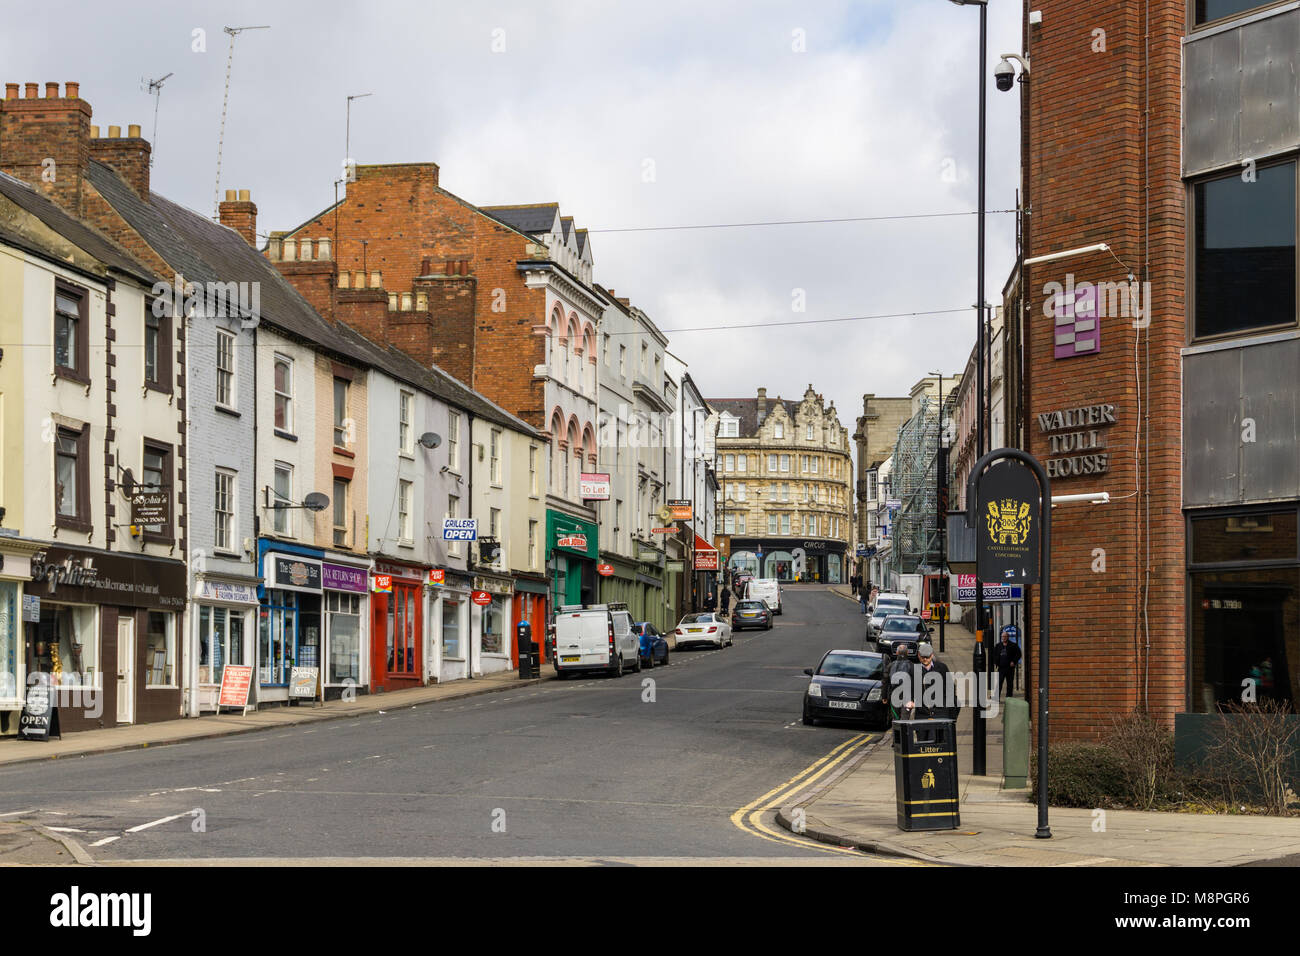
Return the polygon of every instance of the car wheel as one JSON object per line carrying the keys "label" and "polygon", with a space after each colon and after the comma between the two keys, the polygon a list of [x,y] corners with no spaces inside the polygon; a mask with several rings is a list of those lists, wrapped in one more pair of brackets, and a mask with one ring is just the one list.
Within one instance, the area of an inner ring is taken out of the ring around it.
{"label": "car wheel", "polygon": [[654,660],[653,649],[649,657],[645,658],[643,662],[643,666],[648,669],[653,669],[655,665],[654,664]]}
{"label": "car wheel", "polygon": [[669,662],[669,651],[666,646],[664,653],[662,664],[662,666],[668,666]]}
{"label": "car wheel", "polygon": [[638,652],[635,658],[635,663],[633,669],[633,673],[640,673],[642,669],[642,660]]}
{"label": "car wheel", "polygon": [[619,654],[616,659],[617,661],[616,665],[611,669],[611,676],[615,678],[622,678],[624,671],[624,666],[621,654]]}
{"label": "car wheel", "polygon": [[816,720],[805,710],[802,717],[802,723],[806,726],[816,726]]}

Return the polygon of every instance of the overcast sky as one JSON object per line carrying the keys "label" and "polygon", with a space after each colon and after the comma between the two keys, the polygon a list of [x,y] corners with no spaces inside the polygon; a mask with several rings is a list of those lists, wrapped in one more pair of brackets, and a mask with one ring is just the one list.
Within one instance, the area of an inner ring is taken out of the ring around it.
{"label": "overcast sky", "polygon": [[[927,371],[961,369],[974,340],[976,217],[735,228],[603,233],[601,229],[962,212],[976,209],[978,11],[939,0],[565,2],[457,3],[263,3],[41,3],[39,16],[8,17],[0,42],[6,82],[78,81],[99,126],[138,124],[152,138],[155,104],[144,83],[172,72],[161,93],[152,188],[173,200],[211,214],[229,37],[223,26],[270,25],[236,39],[220,187],[249,189],[259,209],[258,231],[293,228],[331,202],[345,149],[345,105],[348,94],[374,93],[352,104],[351,154],[359,163],[436,162],[443,187],[478,205],[555,201],[592,235],[595,279],[643,308],[660,325],[709,397],[800,396],[810,382],[834,404],[851,430],[865,392],[902,396]],[[1011,209],[1018,177],[1018,93],[1002,94],[989,83],[988,209]],[[1014,216],[989,215],[986,297],[996,304],[1014,256]],[[1018,0],[990,0],[988,74],[1000,53],[1019,50]],[[959,309],[951,314],[786,327],[684,332],[691,328]],[[196,28],[206,32],[206,52],[194,52]]]}

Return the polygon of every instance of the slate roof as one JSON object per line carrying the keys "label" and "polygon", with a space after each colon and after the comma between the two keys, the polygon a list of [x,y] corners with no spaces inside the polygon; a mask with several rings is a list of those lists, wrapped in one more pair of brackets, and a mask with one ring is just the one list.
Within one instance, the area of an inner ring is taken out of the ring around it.
{"label": "slate roof", "polygon": [[541,435],[533,427],[465,386],[440,369],[426,367],[390,345],[377,343],[346,325],[320,316],[294,286],[236,231],[152,192],[149,203],[144,203],[109,167],[101,166],[92,177],[93,184],[127,222],[169,263],[180,268],[188,281],[259,282],[261,322],[334,353],[344,362],[376,368],[403,382],[483,418],[535,437]]}
{"label": "slate roof", "polygon": [[[758,431],[757,399],[719,399],[707,398],[705,402],[720,414],[725,412],[739,419],[739,437],[754,437]],[[769,416],[778,402],[784,406],[791,420],[794,420],[800,401],[781,400],[770,398],[767,401],[767,412]]]}
{"label": "slate roof", "polygon": [[[0,171],[0,194],[105,265],[151,285],[160,278],[111,239],[69,214],[28,184]],[[23,239],[15,232],[6,229],[6,233],[19,243]]]}
{"label": "slate roof", "polygon": [[554,224],[559,211],[559,204],[553,203],[493,206],[482,206],[477,208],[522,233],[533,235],[549,231]]}
{"label": "slate roof", "polygon": [[580,255],[584,253],[586,248],[588,237],[588,230],[585,228],[576,230],[577,247]]}

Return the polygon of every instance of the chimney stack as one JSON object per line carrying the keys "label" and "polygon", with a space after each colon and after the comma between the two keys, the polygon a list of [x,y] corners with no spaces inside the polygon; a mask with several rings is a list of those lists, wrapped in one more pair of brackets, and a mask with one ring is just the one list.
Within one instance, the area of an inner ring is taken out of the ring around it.
{"label": "chimney stack", "polygon": [[[253,247],[257,247],[256,225],[257,207],[251,200],[249,190],[238,190],[226,189],[225,198],[219,205],[219,221],[224,225],[235,230]],[[286,259],[296,259],[293,240],[286,240],[283,246],[283,254]]]}
{"label": "chimney stack", "polygon": [[767,411],[767,395],[765,386],[757,389],[757,401],[756,405],[757,411],[757,425],[761,426],[766,417]]}
{"label": "chimney stack", "polygon": [[89,142],[92,158],[113,168],[142,199],[149,202],[150,180],[151,146],[141,135],[141,127],[136,123],[127,126],[127,136],[123,137],[119,126],[111,125],[107,127],[107,136],[103,138],[92,136]]}
{"label": "chimney stack", "polygon": [[5,83],[5,97],[0,102],[0,169],[32,185],[76,215],[80,215],[83,176],[90,159],[90,105],[78,97],[78,83],[67,83],[67,96],[58,97],[58,83],[46,83],[46,97],[38,97],[38,83],[24,83],[25,96],[19,97],[19,83]]}

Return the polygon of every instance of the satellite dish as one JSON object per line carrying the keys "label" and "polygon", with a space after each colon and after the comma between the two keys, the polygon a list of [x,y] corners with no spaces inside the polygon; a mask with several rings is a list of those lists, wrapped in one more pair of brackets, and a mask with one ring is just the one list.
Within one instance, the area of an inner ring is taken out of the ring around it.
{"label": "satellite dish", "polygon": [[433,449],[438,447],[441,443],[442,439],[438,434],[431,432],[426,432],[420,436],[418,440],[419,444],[428,449]]}
{"label": "satellite dish", "polygon": [[328,497],[322,493],[314,492],[307,495],[303,500],[302,507],[313,512],[320,512],[326,509],[329,505],[330,501]]}
{"label": "satellite dish", "polygon": [[666,506],[660,509],[657,516],[664,522],[672,521],[672,511]]}
{"label": "satellite dish", "polygon": [[135,485],[135,480],[131,468],[126,468],[121,475],[120,483],[124,494],[128,497],[132,495]]}

